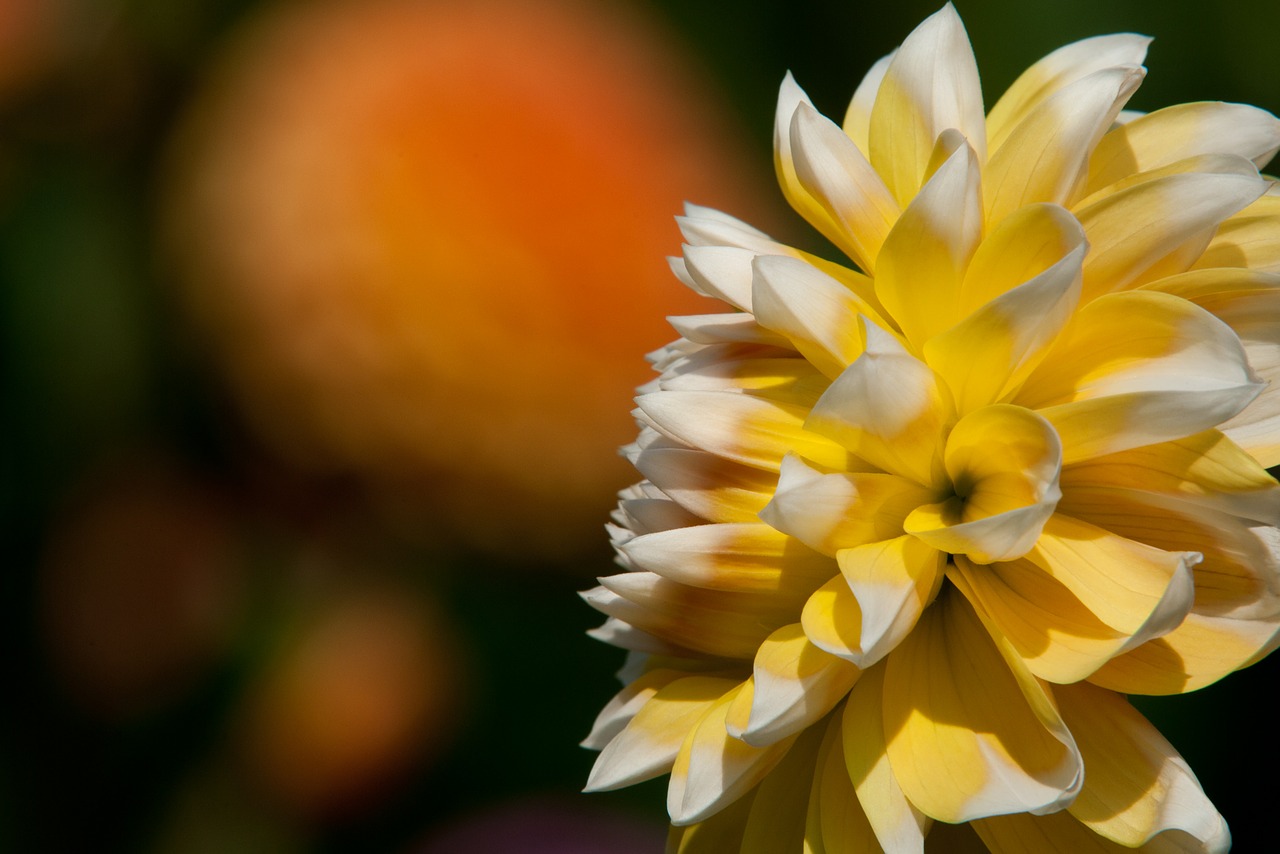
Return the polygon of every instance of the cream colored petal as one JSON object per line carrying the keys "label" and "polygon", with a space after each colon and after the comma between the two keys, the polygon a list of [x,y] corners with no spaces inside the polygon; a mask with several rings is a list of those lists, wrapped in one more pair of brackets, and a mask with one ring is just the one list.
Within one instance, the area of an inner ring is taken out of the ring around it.
{"label": "cream colored petal", "polygon": [[977,567],[961,555],[947,574],[969,601],[990,631],[1006,638],[1030,671],[1038,677],[1056,684],[1071,683],[1090,676],[1107,662],[1123,652],[1131,639],[1129,635],[1105,624],[1063,585],[1025,559]]}
{"label": "cream colored petal", "polygon": [[1233,171],[1229,173],[1177,173],[1140,183],[1074,211],[1083,226],[1091,248],[1084,265],[1084,300],[1132,287],[1160,276],[1181,272],[1160,267],[1160,262],[1260,197],[1268,185],[1262,178]]}
{"label": "cream colored petal", "polygon": [[1002,653],[961,595],[942,596],[886,661],[883,709],[887,756],[902,792],[918,809],[940,821],[955,822],[1012,812],[1052,812],[1071,802],[1079,788],[1083,769],[1073,740],[1056,711],[1047,689],[1025,670],[1012,652]]}
{"label": "cream colored petal", "polygon": [[896,52],[895,50],[875,62],[864,76],[856,88],[846,112],[842,126],[844,131],[865,155],[870,153],[869,137],[871,114],[881,83]]}
{"label": "cream colored petal", "polygon": [[844,549],[836,554],[843,578],[856,598],[861,611],[857,649],[847,651],[844,655],[860,667],[869,667],[890,653],[913,628],[921,614],[938,593],[947,556],[912,536],[901,536],[892,540]]}
{"label": "cream colored petal", "polygon": [[655,387],[641,393],[646,394],[659,390],[667,391],[722,392],[745,393],[765,400],[810,409],[829,385],[829,381],[807,361],[791,351],[747,346],[736,352],[731,351],[733,345],[714,345],[696,356],[684,359],[663,373]]}
{"label": "cream colored petal", "polygon": [[761,519],[778,530],[795,537],[821,553],[833,555],[840,549],[897,537],[902,533],[902,522],[913,508],[932,499],[932,492],[910,480],[885,473],[838,472],[825,474],[810,467],[796,457],[787,457],[783,461],[776,492],[770,502],[760,513]]}
{"label": "cream colored petal", "polygon": [[1039,540],[1025,558],[1063,585],[1091,612],[1107,625],[1132,637],[1131,645],[1168,633],[1178,626],[1191,607],[1194,595],[1194,584],[1191,568],[1202,559],[1197,553],[1166,551],[1112,534],[1100,527],[1057,513],[1046,524]]}
{"label": "cream colored petal", "polygon": [[990,151],[994,154],[1014,128],[1041,103],[1076,81],[1102,70],[1117,67],[1142,65],[1151,39],[1145,36],[1125,33],[1095,37],[1071,43],[1052,52],[1028,68],[1001,97],[988,113],[987,124]]}
{"label": "cream colored petal", "polygon": [[858,799],[882,849],[903,854],[923,852],[924,840],[932,821],[906,798],[897,782],[887,756],[883,718],[883,696],[884,666],[877,666],[866,672],[852,691],[843,712],[841,729],[846,769]]}
{"label": "cream colored petal", "polygon": [[762,780],[785,756],[796,737],[785,738],[764,748],[753,747],[729,735],[726,728],[726,719],[729,707],[740,688],[735,688],[714,702],[684,739],[672,766],[667,801],[668,812],[674,825],[688,825],[703,821],[724,806],[736,800]]}
{"label": "cream colored petal", "polygon": [[667,580],[649,572],[630,572],[600,579],[602,586],[581,595],[592,607],[660,638],[710,656],[752,660],[760,643],[775,629],[792,621],[802,602],[775,594],[720,591],[692,587]]}
{"label": "cream colored petal", "polygon": [[841,446],[806,429],[803,425],[809,413],[803,407],[769,402],[758,397],[730,392],[662,391],[637,398],[639,409],[659,431],[690,446],[742,464],[773,471],[779,470],[782,458],[789,452],[795,452],[814,462],[834,468],[844,468],[848,455]]}
{"label": "cream colored petal", "polygon": [[1061,495],[1057,481],[1062,461],[1062,448],[1056,433],[1046,420],[1029,409],[1000,403],[973,411],[958,421],[947,440],[943,461],[955,494],[942,502],[920,506],[904,520],[904,531],[943,552],[966,555],[978,564],[1013,559],[1024,555],[1035,543]]}
{"label": "cream colored petal", "polygon": [[618,734],[605,747],[596,761],[589,778],[586,791],[595,792],[620,788],[658,776],[670,770],[682,745],[696,725],[727,693],[735,690],[738,683],[731,679],[708,676],[688,676],[667,683],[658,688]]}
{"label": "cream colored petal", "polygon": [[752,804],[739,850],[729,846],[708,850],[708,854],[722,854],[735,851],[739,854],[778,854],[782,852],[797,852],[802,850],[812,785],[819,749],[824,739],[826,726],[810,727],[798,737],[784,758],[749,796]]}
{"label": "cream colored petal", "polygon": [[[678,504],[663,496],[658,498],[624,498],[619,503],[617,510],[621,520],[632,535],[642,534],[699,524],[705,521],[686,510]],[[652,489],[651,484],[643,485]]]}
{"label": "cream colored petal", "polygon": [[797,173],[791,138],[791,128],[794,115],[801,104],[812,106],[810,99],[788,71],[780,87],[774,126],[774,163],[779,183],[785,197],[794,209],[821,233],[838,246],[842,242],[843,231],[826,209],[801,183]]}
{"label": "cream colored petal", "polygon": [[1166,830],[1182,830],[1201,842],[1207,852],[1226,852],[1231,845],[1226,823],[1202,790],[1190,768],[1168,741],[1120,695],[1084,683],[1055,691],[1064,720],[1071,729],[1089,773],[1078,797],[1068,808],[1070,813],[1093,831],[1123,845],[1136,848]]}
{"label": "cream colored petal", "polygon": [[873,273],[881,246],[900,212],[899,206],[861,150],[839,127],[816,111],[811,105],[801,102],[796,109],[790,125],[791,147],[797,177],[803,189],[821,206],[839,230],[837,245],[867,273]]}
{"label": "cream colored petal", "polygon": [[805,423],[806,428],[846,447],[850,452],[890,473],[901,475],[929,487],[939,482],[942,474],[941,439],[951,413],[931,369],[905,350],[892,335],[864,321],[866,351],[835,380],[813,408]]}
{"label": "cream colored petal", "polygon": [[917,353],[928,339],[959,321],[960,288],[967,266],[983,235],[981,170],[978,159],[971,147],[953,132],[940,139],[940,145],[958,143],[906,209],[885,240],[876,267],[875,287],[877,296]]}
{"label": "cream colored petal", "polygon": [[723,459],[704,452],[679,448],[654,447],[640,451],[633,462],[641,473],[684,509],[711,522],[751,522],[756,520],[760,511],[770,500],[779,479],[771,473]]}
{"label": "cream colored petal", "polygon": [[635,537],[619,547],[632,566],[683,584],[715,590],[770,593],[775,595],[804,598],[832,576],[832,559],[812,550],[794,538],[781,533],[768,525],[757,522],[694,525]]}
{"label": "cream colored petal", "polygon": [[1042,202],[1070,204],[1079,198],[1087,174],[1090,155],[1128,99],[1142,82],[1146,70],[1133,66],[1120,66],[1099,70],[1067,85],[1043,100],[1022,118],[998,150],[994,151],[984,173],[987,217],[992,222],[999,222],[1014,211],[1028,204]]}
{"label": "cream colored petal", "polygon": [[[1039,363],[1049,346],[1068,322],[1078,302],[1086,247],[1080,231],[1078,244],[1055,263],[1023,283],[999,294],[955,326],[929,340],[922,349],[925,361],[949,386],[959,415],[963,415],[1001,399],[1018,386]],[[1020,215],[1008,221],[1022,220]]]}
{"label": "cream colored petal", "polygon": [[951,3],[924,21],[908,36],[889,63],[872,108],[868,142],[870,159],[901,207],[905,208],[924,182],[925,172],[939,136],[947,129],[957,129],[972,146],[980,163],[986,159],[986,129],[978,71],[967,34]]}
{"label": "cream colored petal", "polygon": [[1140,117],[1109,132],[1100,143],[1089,165],[1089,176],[1086,192],[1091,193],[1133,174],[1163,167],[1183,159],[1203,154],[1234,154],[1251,160],[1259,169],[1265,165],[1280,147],[1280,120],[1266,111],[1248,105],[1217,102],[1198,102],[1171,106]]}
{"label": "cream colored petal", "polygon": [[845,697],[861,673],[857,667],[814,646],[806,637],[801,624],[795,623],[777,630],[763,642],[756,656],[753,669],[754,687],[748,725],[739,733],[730,732],[751,745],[764,746],[796,733],[817,722]]}
{"label": "cream colored petal", "polygon": [[[994,817],[975,821],[972,825],[992,854],[1025,854],[1030,851],[1039,854],[1133,854],[1135,849],[1117,844],[1095,833],[1065,811],[1041,816],[1022,814]],[[1176,838],[1179,832],[1175,831],[1161,836],[1139,849],[1140,854],[1192,854],[1205,851],[1201,847],[1185,843],[1194,841]]]}
{"label": "cream colored petal", "polygon": [[701,344],[715,344],[725,342],[737,342],[767,345],[783,345],[787,343],[785,338],[759,325],[753,316],[747,313],[730,312],[699,315],[669,317],[668,321],[679,334],[693,342]]}
{"label": "cream colored petal", "polygon": [[[695,236],[700,233],[705,234],[702,229],[726,228],[739,235],[741,240],[746,241],[761,239],[772,242],[772,238],[764,232],[738,218],[717,209],[699,205],[686,201],[683,206],[685,216],[676,218],[688,242],[701,246],[701,241]],[[749,243],[740,243],[717,239],[713,239],[709,242],[727,245],[741,245],[750,247]],[[692,230],[686,233],[683,227],[687,222]]]}
{"label": "cream colored petal", "polygon": [[763,326],[786,337],[803,355],[828,377],[834,379],[861,354],[864,346],[858,316],[871,312],[870,307],[839,282],[801,260],[776,256],[763,256],[753,262],[753,302],[756,320]]}
{"label": "cream colored petal", "polygon": [[842,733],[842,715],[836,713],[825,728],[824,738],[818,754],[813,782],[810,791],[804,846],[804,854],[857,854],[879,850],[874,831],[858,802],[845,764]]}
{"label": "cream colored petal", "polygon": [[659,690],[684,675],[680,671],[660,668],[646,672],[628,685],[606,704],[595,720],[591,731],[580,745],[589,749],[600,750],[607,746],[625,727]]}
{"label": "cream colored petal", "polygon": [[1064,491],[1071,496],[1075,491],[1091,488],[1111,488],[1170,497],[1186,503],[1192,512],[1199,508],[1213,509],[1280,526],[1280,486],[1255,459],[1219,431],[1211,430],[1178,440],[1140,447],[1079,462],[1065,468],[1061,480]]}
{"label": "cream colored petal", "polygon": [[[638,654],[668,656],[682,658],[694,657],[698,655],[687,648],[656,637],[614,617],[608,617],[602,625],[585,632],[588,636],[607,644]],[[596,593],[593,598],[602,594]]]}
{"label": "cream colored petal", "polygon": [[1223,222],[1194,267],[1200,269],[1223,267],[1243,267],[1266,272],[1280,272],[1280,189],[1273,183],[1267,193],[1238,214]]}
{"label": "cream colored petal", "polygon": [[1185,300],[1149,290],[1108,295],[1085,306],[1015,396],[1014,403],[1036,409],[1054,425],[1063,441],[1065,463],[1179,438],[1213,428],[1244,409],[1261,389],[1236,335],[1223,322]]}
{"label": "cream colored petal", "polygon": [[699,292],[724,301],[745,312],[752,313],[752,262],[758,253],[751,250],[728,246],[701,246],[685,245],[683,249],[684,266]]}

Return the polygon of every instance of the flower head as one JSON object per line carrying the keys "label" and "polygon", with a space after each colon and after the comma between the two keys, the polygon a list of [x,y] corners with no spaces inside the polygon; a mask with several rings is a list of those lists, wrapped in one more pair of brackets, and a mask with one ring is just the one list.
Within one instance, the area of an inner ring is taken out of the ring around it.
{"label": "flower head", "polygon": [[791,205],[849,258],[839,264],[790,248],[728,215],[693,207],[680,222],[688,245],[671,266],[686,286],[729,303],[736,312],[673,320],[681,338],[650,357],[660,374],[638,397],[639,439],[625,450],[645,480],[624,493],[611,530],[624,572],[584,595],[607,619],[596,636],[633,651],[620,693],[602,712],[586,745],[602,750],[588,788],[609,789],[668,773],[673,851],[920,851],[928,834],[966,821],[992,851],[1078,851],[1174,844],[1181,850],[1225,851],[1230,834],[1185,762],[1123,696],[1193,691],[1257,660],[1275,645],[1280,617],[1280,486],[1265,470],[1280,461],[1280,335],[1280,194],[1258,172],[1280,146],[1280,121],[1260,109],[1225,103],[1185,104],[1138,116],[1122,109],[1144,76],[1145,38],[1130,33],[1090,39],[1057,50],[1027,70],[985,116],[973,54],[959,17],[948,4],[867,73],[840,127],[817,112],[789,76],[781,88],[775,140],[778,177]]}

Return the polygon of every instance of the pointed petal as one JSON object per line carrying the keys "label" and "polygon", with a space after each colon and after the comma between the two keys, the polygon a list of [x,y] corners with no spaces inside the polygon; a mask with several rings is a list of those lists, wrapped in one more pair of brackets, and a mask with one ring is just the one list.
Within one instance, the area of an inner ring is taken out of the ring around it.
{"label": "pointed petal", "polygon": [[825,474],[804,464],[798,457],[791,456],[784,458],[776,492],[771,501],[760,513],[760,518],[773,527],[795,537],[820,552],[834,556],[840,549],[893,538],[901,533],[903,521],[911,510],[932,499],[931,491],[905,478],[881,473],[844,472]]}
{"label": "pointed petal", "polygon": [[870,153],[869,140],[871,114],[881,83],[896,52],[896,50],[874,62],[856,88],[846,112],[842,126],[843,130],[865,155]]}
{"label": "pointed petal", "polygon": [[1185,300],[1147,290],[1103,296],[1081,309],[1060,339],[1016,395],[1013,402],[1036,409],[1054,425],[1062,439],[1065,463],[1186,436],[1217,426],[1242,410],[1262,388],[1252,373],[1238,338],[1225,324]]}
{"label": "pointed petal", "polygon": [[702,821],[685,826],[673,825],[669,827],[666,848],[667,854],[721,854],[738,851],[743,843],[748,822],[756,800],[756,791],[747,793],[735,801]]}
{"label": "pointed petal", "polygon": [[940,597],[886,662],[883,715],[888,758],[902,791],[919,810],[941,821],[956,822],[1011,812],[1052,812],[1070,802],[1078,790],[1082,774],[1080,758],[1070,734],[1058,715],[1048,692],[1013,656],[1002,653],[961,596]]}
{"label": "pointed petal", "polygon": [[802,185],[797,173],[791,130],[793,118],[801,104],[812,106],[810,99],[788,71],[781,85],[775,114],[774,133],[774,163],[779,183],[786,199],[801,216],[837,246],[843,241],[843,230],[832,218],[825,207]]}
{"label": "pointed petal", "polygon": [[940,551],[966,555],[978,564],[1011,559],[1024,555],[1035,543],[1061,495],[1057,482],[1062,462],[1062,448],[1056,433],[1046,420],[1030,410],[1004,403],[981,408],[960,419],[947,439],[943,463],[957,494],[945,501],[916,508],[904,521],[904,530]]}
{"label": "pointed petal", "polygon": [[640,451],[633,463],[645,477],[687,511],[711,522],[751,522],[756,520],[761,509],[768,503],[777,483],[777,477],[770,473],[691,449],[654,447]]}
{"label": "pointed petal", "polygon": [[726,246],[699,246],[687,245],[682,248],[685,269],[699,291],[707,295],[724,301],[745,312],[752,312],[752,262],[758,254],[748,249]]}
{"label": "pointed petal", "polygon": [[689,676],[669,682],[656,690],[616,737],[612,739],[600,754],[593,768],[586,788],[588,792],[606,791],[626,786],[658,776],[670,770],[682,745],[691,731],[727,692],[733,691],[738,684],[736,680],[707,676]]}
{"label": "pointed petal", "polygon": [[957,322],[960,288],[968,263],[981,239],[983,225],[980,162],[972,148],[952,132],[941,138],[939,145],[956,145],[897,221],[885,241],[877,261],[875,283],[876,294],[917,352],[930,337]]}
{"label": "pointed petal", "polygon": [[1104,69],[1127,66],[1142,66],[1151,38],[1144,36],[1125,33],[1090,38],[1072,43],[1053,51],[1024,71],[990,110],[987,121],[991,152],[996,152],[1013,129],[1040,104],[1076,81]]}
{"label": "pointed petal", "polygon": [[672,824],[686,825],[703,821],[722,807],[736,800],[762,780],[785,756],[796,737],[785,738],[764,748],[751,746],[729,735],[725,726],[729,707],[740,688],[735,688],[714,702],[683,741],[672,767],[667,803]]}
{"label": "pointed petal", "polygon": [[1221,267],[1246,267],[1257,271],[1280,272],[1280,236],[1276,235],[1280,227],[1280,190],[1273,183],[1265,195],[1223,223],[1194,267],[1198,269]]}
{"label": "pointed petal", "polygon": [[795,623],[777,630],[762,643],[754,663],[754,689],[748,726],[737,736],[750,745],[764,746],[796,733],[818,721],[846,696],[861,674],[857,667],[814,646],[807,638],[800,623]]}
{"label": "pointed petal", "polygon": [[1180,829],[1203,843],[1206,851],[1227,852],[1231,839],[1224,820],[1206,796],[1186,762],[1160,733],[1120,695],[1084,683],[1065,687],[1056,692],[1063,718],[1072,730],[1089,773],[1079,795],[1068,811],[1093,831],[1125,846],[1138,847],[1165,830]]}
{"label": "pointed petal", "polygon": [[756,522],[695,525],[638,536],[619,547],[632,566],[687,585],[716,590],[768,593],[784,597],[805,597],[832,576],[832,560],[765,524]]}
{"label": "pointed petal", "polygon": [[785,345],[785,339],[759,325],[753,316],[746,313],[731,312],[670,317],[668,321],[681,336],[698,344],[715,344],[723,342],[740,342],[769,345]]}
{"label": "pointed petal", "polygon": [[[1155,277],[1151,273],[1163,259],[1175,253],[1185,243],[1210,230],[1257,199],[1266,191],[1267,183],[1258,177],[1233,171],[1226,173],[1178,173],[1144,182],[1115,193],[1075,211],[1085,230],[1091,249],[1084,265],[1084,300],[1140,284]],[[1160,275],[1169,275],[1180,270],[1161,270]],[[1209,266],[1228,266],[1216,262]]]}
{"label": "pointed petal", "polygon": [[1140,117],[1107,133],[1100,143],[1089,165],[1089,176],[1086,192],[1091,193],[1134,174],[1160,168],[1190,157],[1207,154],[1232,154],[1249,159],[1262,169],[1280,147],[1280,120],[1266,111],[1248,105],[1217,102],[1198,102],[1171,106]]}
{"label": "pointed petal", "polygon": [[983,103],[977,68],[967,34],[951,3],[924,21],[908,36],[891,60],[878,90],[870,118],[869,135],[870,160],[903,208],[920,188],[937,138],[947,129],[957,129],[974,149],[979,162],[985,160],[986,133]]}
{"label": "pointed petal", "polygon": [[1097,71],[1066,86],[1042,101],[1024,117],[992,155],[984,174],[988,219],[998,223],[1014,211],[1028,204],[1040,202],[1070,204],[1080,197],[1094,148],[1129,98],[1141,83],[1145,72],[1140,66],[1118,66]]}
{"label": "pointed petal", "polygon": [[843,576],[837,575],[812,594],[802,609],[801,623],[807,638],[817,647],[835,656],[852,661],[854,657],[861,655],[861,633],[862,611],[857,600]]}
{"label": "pointed petal", "polygon": [[[1079,298],[1084,255],[1087,248],[1077,226],[1078,242],[1060,259],[1036,275],[991,299],[954,327],[930,339],[923,348],[926,363],[947,383],[956,402],[957,413],[962,415],[999,400],[1025,380],[1071,317]],[[1044,206],[1033,206],[1006,221],[1023,221],[1025,212],[1045,210]],[[996,277],[986,276],[981,280],[991,284]]]}
{"label": "pointed petal", "polygon": [[931,370],[908,352],[888,333],[863,321],[866,339],[866,351],[837,378],[813,408],[804,426],[837,442],[857,456],[889,472],[910,478],[927,487],[937,482],[942,469],[940,440],[950,413]]}
{"label": "pointed petal", "polygon": [[[1023,854],[1034,851],[1038,854],[1132,854],[1134,849],[1117,844],[1095,833],[1065,811],[1047,815],[1016,814],[975,820],[972,825],[992,854]],[[1204,849],[1179,844],[1184,840],[1168,840],[1164,837],[1159,837],[1140,850],[1141,854],[1191,854]]]}
{"label": "pointed petal", "polygon": [[856,599],[862,612],[857,649],[848,651],[845,656],[862,668],[869,667],[891,652],[916,624],[921,614],[937,594],[947,556],[912,536],[901,536],[892,540],[842,550],[836,555],[842,575]]}
{"label": "pointed petal", "polygon": [[811,105],[801,102],[793,115],[790,127],[791,145],[797,177],[802,187],[825,212],[840,234],[837,245],[867,273],[872,273],[881,247],[900,211],[898,204],[860,149],[839,127],[816,111]]}
{"label": "pointed petal", "polygon": [[862,353],[863,345],[858,316],[872,312],[869,306],[841,284],[804,261],[776,256],[758,257],[753,265],[753,301],[757,321],[763,326],[786,337],[803,355],[828,377],[835,378]]}
{"label": "pointed petal", "polygon": [[729,392],[664,391],[637,398],[639,409],[663,433],[690,446],[745,465],[776,471],[787,453],[793,451],[817,463],[835,468],[844,468],[847,458],[845,450],[834,442],[808,430],[803,425],[808,411],[801,407],[770,402],[753,396]]}
{"label": "pointed petal", "polygon": [[598,715],[590,733],[580,745],[589,749],[600,750],[607,746],[625,727],[659,690],[682,676],[680,671],[668,669],[655,669],[644,674],[632,682],[610,700]]}
{"label": "pointed petal", "polygon": [[842,733],[842,715],[837,714],[832,716],[825,730],[823,742],[820,748],[809,800],[809,810],[806,825],[805,854],[855,854],[859,852],[875,851],[878,847],[873,829],[858,802],[845,764]]}
{"label": "pointed petal", "polygon": [[887,755],[882,711],[884,667],[878,666],[866,672],[851,694],[843,712],[842,733],[846,768],[860,804],[882,849],[894,852],[922,852],[930,820],[906,798],[896,780]]}
{"label": "pointed petal", "polygon": [[[757,787],[738,854],[774,854],[802,850],[809,800],[819,749],[825,735],[825,726],[808,728],[798,737],[784,758]],[[736,849],[727,846],[709,851],[709,854],[722,854]]]}

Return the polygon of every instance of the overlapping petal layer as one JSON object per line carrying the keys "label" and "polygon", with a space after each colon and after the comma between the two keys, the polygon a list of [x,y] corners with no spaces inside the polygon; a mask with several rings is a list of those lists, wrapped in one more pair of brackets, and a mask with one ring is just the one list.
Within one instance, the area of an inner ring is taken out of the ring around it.
{"label": "overlapping petal layer", "polygon": [[687,244],[671,268],[690,288],[728,303],[730,313],[672,320],[681,338],[649,357],[660,375],[638,397],[639,438],[624,450],[646,479],[623,494],[610,531],[623,571],[584,596],[609,618],[595,635],[632,651],[624,689],[603,710],[586,744],[602,753],[588,785],[608,789],[669,772],[670,852],[917,852],[960,834],[995,851],[1226,851],[1230,834],[1183,760],[1122,696],[1198,689],[1280,647],[1280,485],[1266,469],[1280,463],[1280,196],[1259,170],[1280,147],[1280,120],[1247,105],[1181,104],[1138,117],[1121,111],[1145,75],[1146,37],[1123,33],[1070,44],[1030,67],[984,117],[976,67],[961,20],[949,5],[924,23],[859,84],[841,127],[820,115],[790,75],[780,88],[774,156],[784,195],[847,259],[839,264],[790,248],[728,215],[690,206],[680,223]]}

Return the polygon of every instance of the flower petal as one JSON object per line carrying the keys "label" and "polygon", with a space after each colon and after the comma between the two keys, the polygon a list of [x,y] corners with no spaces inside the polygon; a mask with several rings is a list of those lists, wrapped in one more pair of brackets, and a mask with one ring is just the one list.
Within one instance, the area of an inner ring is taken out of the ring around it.
{"label": "flower petal", "polygon": [[860,671],[857,667],[814,646],[807,638],[801,625],[797,623],[778,629],[762,643],[754,663],[754,688],[748,724],[740,733],[730,733],[752,745],[765,746],[808,727],[830,712],[847,694],[859,677]]}
{"label": "flower petal", "polygon": [[1201,842],[1205,851],[1227,852],[1231,838],[1224,820],[1206,796],[1186,762],[1160,733],[1120,695],[1084,683],[1061,688],[1055,692],[1064,719],[1072,731],[1089,773],[1076,800],[1067,808],[1073,816],[1095,832],[1125,846],[1138,847],[1165,830],[1182,830]]}
{"label": "flower petal", "polygon": [[981,172],[978,158],[972,149],[954,131],[944,135],[939,145],[956,144],[954,151],[940,151],[946,158],[903,212],[886,239],[876,263],[875,289],[879,300],[896,321],[917,353],[928,339],[957,322],[960,286],[970,260],[983,235]]}
{"label": "flower petal", "polygon": [[1034,544],[1060,498],[1058,479],[1062,461],[1062,448],[1056,433],[1046,420],[1030,410],[1004,403],[980,408],[961,418],[949,435],[944,454],[945,467],[956,494],[945,501],[916,508],[903,523],[905,531],[940,551],[966,555],[978,564],[1013,559],[1024,555]]}
{"label": "flower petal", "polygon": [[867,817],[858,802],[845,764],[842,734],[842,715],[837,714],[832,716],[825,730],[823,742],[819,750],[813,782],[810,791],[804,850],[808,854],[846,854],[877,850],[876,837]]}
{"label": "flower petal", "polygon": [[911,510],[932,498],[931,491],[905,478],[877,472],[839,472],[825,474],[806,465],[796,456],[784,458],[776,492],[770,502],[760,513],[760,518],[773,527],[793,536],[820,552],[834,556],[840,549],[893,538],[901,534],[903,521]]}
{"label": "flower petal", "polygon": [[874,312],[871,308],[843,285],[804,261],[776,256],[761,256],[753,264],[753,301],[757,321],[763,326],[786,337],[803,355],[828,377],[835,378],[862,353],[863,342],[857,317]]}
{"label": "flower petal", "polygon": [[931,370],[904,349],[892,335],[862,320],[867,345],[864,353],[837,378],[817,402],[805,422],[805,427],[837,442],[857,456],[887,471],[929,486],[938,483],[942,468],[940,437],[951,414]]}
{"label": "flower petal", "polygon": [[1251,160],[1261,169],[1280,148],[1280,120],[1266,111],[1248,105],[1217,102],[1199,102],[1175,105],[1150,113],[1111,130],[1100,142],[1090,162],[1086,192],[1091,193],[1136,173],[1153,170],[1196,155],[1213,154],[1234,154]]}
{"label": "flower petal", "polygon": [[1079,789],[1083,769],[1074,743],[1046,690],[1013,656],[1002,653],[964,600],[954,595],[940,598],[886,661],[883,713],[887,755],[902,791],[918,809],[940,821],[956,822],[1011,812],[1052,812],[1070,802]]}
{"label": "flower petal", "polygon": [[861,80],[852,97],[842,124],[842,129],[865,155],[870,152],[869,141],[871,114],[882,82],[890,64],[896,53],[896,49],[875,62]]}
{"label": "flower petal", "polygon": [[1280,208],[1280,192],[1273,183],[1266,194],[1237,214],[1223,222],[1194,267],[1198,269],[1221,267],[1244,267],[1263,272],[1280,272]]}
{"label": "flower petal", "polygon": [[1023,119],[1047,99],[1076,81],[1104,69],[1128,66],[1142,66],[1151,38],[1144,36],[1125,33],[1089,38],[1066,45],[1045,56],[1023,72],[991,109],[987,118],[990,151],[994,154]]}
{"label": "flower petal", "polygon": [[845,652],[846,657],[862,668],[869,667],[889,653],[914,627],[921,614],[938,593],[947,556],[910,536],[902,536],[892,540],[842,550],[836,555],[842,575],[858,602],[862,615],[859,627],[858,649]]}
{"label": "flower petal", "polygon": [[920,190],[937,139],[947,129],[957,129],[974,149],[979,162],[985,160],[986,134],[983,104],[977,67],[967,34],[954,8],[950,3],[924,21],[906,38],[890,62],[878,90],[870,118],[869,139],[870,161],[903,208]]}
{"label": "flower petal", "polygon": [[[1078,242],[1064,257],[1024,282],[1000,293],[955,326],[929,340],[922,349],[926,363],[948,384],[960,416],[1001,399],[1025,379],[1069,320],[1078,302],[1082,276],[1081,267],[1087,247],[1077,226]],[[1049,206],[1031,206],[1005,221],[1023,223],[1027,213],[1043,210]],[[989,276],[982,279],[989,285],[996,279]]]}
{"label": "flower petal", "polygon": [[1042,202],[1069,204],[1078,198],[1086,177],[1090,155],[1129,98],[1142,82],[1146,70],[1136,66],[1119,66],[1099,70],[1069,84],[1042,101],[1021,120],[998,150],[994,151],[984,173],[987,215],[990,221],[999,222],[1014,211],[1028,204]]}
{"label": "flower petal", "polygon": [[777,483],[777,477],[771,473],[730,461],[704,452],[681,448],[652,447],[641,451],[633,462],[640,473],[686,510],[711,522],[751,522],[756,520],[761,509],[768,503]]}
{"label": "flower petal", "polygon": [[884,667],[878,666],[865,672],[850,696],[843,711],[842,730],[844,754],[847,772],[863,811],[872,827],[881,848],[893,852],[921,852],[931,820],[907,799],[895,777],[886,752],[883,718],[883,695]]}
{"label": "flower petal", "polygon": [[802,850],[808,810],[808,802],[820,746],[824,740],[825,726],[807,728],[795,741],[785,757],[756,788],[742,838],[741,849],[736,849],[730,845],[706,849],[707,854],[720,854],[735,851],[739,854],[772,854]]}
{"label": "flower petal", "polygon": [[794,167],[801,186],[825,212],[838,231],[837,245],[867,273],[872,273],[881,247],[900,211],[898,204],[858,146],[835,124],[820,114],[809,104],[800,102],[792,116],[790,130]]}
{"label": "flower petal", "polygon": [[657,689],[620,732],[604,747],[593,768],[586,788],[588,792],[606,791],[626,786],[658,776],[670,770],[682,745],[695,725],[729,692],[739,684],[736,680],[712,676],[689,676],[671,681]]}
{"label": "flower petal", "polygon": [[630,683],[607,704],[598,715],[590,733],[580,745],[589,749],[600,750],[606,747],[625,727],[659,690],[682,676],[681,671],[661,668],[646,672]]}
{"label": "flower petal", "polygon": [[676,825],[686,825],[703,821],[722,807],[734,801],[761,781],[785,756],[796,737],[785,738],[764,748],[751,746],[729,735],[725,726],[729,707],[740,690],[740,685],[714,702],[688,734],[676,755],[671,771],[667,802],[671,822]]}
{"label": "flower petal", "polygon": [[1064,463],[1191,435],[1214,427],[1241,411],[1262,389],[1250,368],[1239,340],[1227,325],[1187,301],[1149,290],[1108,295],[1084,307],[1014,398],[1014,402],[1037,410],[1057,428],[1064,446]]}
{"label": "flower petal", "polygon": [[[981,819],[971,824],[992,854],[1024,854],[1031,851],[1040,854],[1132,854],[1134,849],[1114,843],[1096,834],[1065,811],[1047,815],[1015,814]],[[1188,840],[1178,838],[1175,830],[1167,837],[1159,837],[1140,849],[1141,854],[1191,854],[1204,849],[1183,843]]]}
{"label": "flower petal", "polygon": [[791,133],[793,118],[797,110],[802,104],[812,106],[810,99],[788,71],[780,87],[774,122],[774,163],[779,183],[786,199],[801,216],[837,246],[843,241],[843,230],[823,205],[802,185],[797,173]]}

